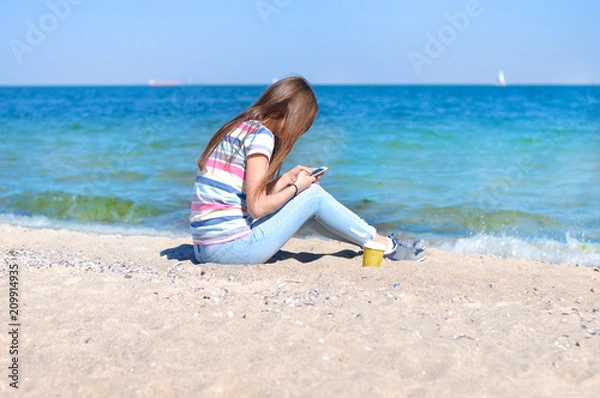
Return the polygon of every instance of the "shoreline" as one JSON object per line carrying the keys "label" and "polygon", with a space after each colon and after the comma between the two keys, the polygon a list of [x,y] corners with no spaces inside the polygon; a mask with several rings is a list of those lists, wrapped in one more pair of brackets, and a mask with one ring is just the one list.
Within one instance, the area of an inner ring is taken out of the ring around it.
{"label": "shoreline", "polygon": [[[380,268],[361,268],[362,257],[352,245],[316,239],[292,239],[276,257],[276,262],[252,266],[228,266],[192,263],[190,238],[107,235],[61,230],[29,229],[0,223],[0,295],[8,297],[8,266],[17,264],[19,270],[21,339],[19,390],[36,396],[49,391],[66,396],[147,395],[291,395],[516,396],[526,389],[531,396],[577,395],[591,398],[600,388],[600,272],[595,268],[535,260],[505,259],[490,255],[458,254],[431,248],[424,263],[384,261]],[[12,391],[5,366],[4,382],[0,383],[0,393]],[[4,333],[0,345],[9,347],[8,334]],[[1,361],[10,360],[6,349]]]}
{"label": "shoreline", "polygon": [[[463,237],[424,236],[418,237],[429,242],[429,247],[456,254],[491,255],[506,259],[541,261],[547,261],[554,264],[570,263],[590,267],[600,267],[600,243],[581,240],[572,237],[566,232],[565,241],[559,241],[548,238],[531,239],[529,240],[509,235],[475,234]],[[52,220],[41,217],[3,216],[0,220],[0,225],[36,230],[48,230],[55,231],[66,230],[78,233],[86,233],[104,236],[129,236],[162,237],[177,239],[186,239],[191,235],[187,229],[160,229],[150,226],[137,226],[124,224],[82,223]],[[305,231],[295,236],[298,240],[324,240],[321,236]],[[406,235],[396,232],[396,235],[406,239],[415,239],[410,235]]]}

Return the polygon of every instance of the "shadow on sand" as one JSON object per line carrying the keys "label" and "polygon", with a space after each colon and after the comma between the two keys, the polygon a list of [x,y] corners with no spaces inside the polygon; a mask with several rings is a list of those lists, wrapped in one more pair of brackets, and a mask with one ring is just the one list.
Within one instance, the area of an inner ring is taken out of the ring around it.
{"label": "shadow on sand", "polygon": [[184,261],[188,260],[195,264],[199,264],[198,263],[195,258],[193,247],[193,245],[189,244],[182,244],[177,247],[166,249],[161,251],[160,254],[162,256],[166,256],[170,260],[176,259],[174,260]]}
{"label": "shadow on sand", "polygon": [[[290,259],[293,259],[302,263],[309,263],[317,260],[323,257],[328,256],[338,257],[348,259],[356,257],[363,253],[350,250],[343,250],[333,253],[321,254],[305,252],[294,253],[284,250],[280,250],[270,259],[266,262],[269,264]],[[191,244],[183,244],[176,247],[166,249],[160,252],[160,256],[165,256],[170,260],[186,261],[188,260],[197,265],[198,263],[195,258],[193,247]]]}

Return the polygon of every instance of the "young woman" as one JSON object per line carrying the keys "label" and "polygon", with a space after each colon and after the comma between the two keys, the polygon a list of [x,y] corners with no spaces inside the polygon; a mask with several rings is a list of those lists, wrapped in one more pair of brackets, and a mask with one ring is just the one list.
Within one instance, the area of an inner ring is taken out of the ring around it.
{"label": "young woman", "polygon": [[317,184],[318,177],[311,176],[312,168],[299,165],[277,177],[282,163],[299,137],[309,129],[316,117],[318,108],[314,93],[307,81],[300,77],[289,77],[271,85],[251,107],[221,127],[211,139],[198,162],[198,172],[194,186],[190,220],[196,258],[200,263],[211,262],[225,264],[250,264],[263,263],[269,259],[300,229],[307,223],[324,236],[362,246],[372,239],[387,246],[385,257],[394,260],[422,260],[426,257],[424,242],[399,240],[393,235],[386,237],[377,234],[375,229],[337,201]]}

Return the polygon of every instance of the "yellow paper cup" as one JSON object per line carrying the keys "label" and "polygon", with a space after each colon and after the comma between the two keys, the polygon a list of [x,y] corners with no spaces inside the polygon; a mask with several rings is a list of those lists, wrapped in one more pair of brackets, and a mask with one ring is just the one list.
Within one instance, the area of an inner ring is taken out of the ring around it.
{"label": "yellow paper cup", "polygon": [[363,267],[379,267],[383,258],[385,250],[385,245],[381,243],[373,241],[368,241],[364,246]]}

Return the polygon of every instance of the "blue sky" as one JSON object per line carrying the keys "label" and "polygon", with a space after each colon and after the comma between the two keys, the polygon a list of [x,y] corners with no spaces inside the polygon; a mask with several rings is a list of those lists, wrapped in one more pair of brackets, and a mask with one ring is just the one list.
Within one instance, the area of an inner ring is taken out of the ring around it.
{"label": "blue sky", "polygon": [[376,0],[372,1],[340,0],[170,0],[5,0],[0,3],[0,85],[119,84],[146,84],[149,79],[172,80],[194,84],[269,84],[273,79],[299,73],[315,84],[471,84],[493,84],[499,70],[503,70],[509,84],[579,84],[600,83],[600,1],[518,0]]}

